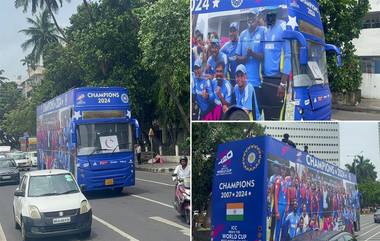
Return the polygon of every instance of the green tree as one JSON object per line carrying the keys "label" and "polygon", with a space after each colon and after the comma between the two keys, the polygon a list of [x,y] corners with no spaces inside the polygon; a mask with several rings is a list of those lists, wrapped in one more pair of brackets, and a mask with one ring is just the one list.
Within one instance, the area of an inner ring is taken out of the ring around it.
{"label": "green tree", "polygon": [[[36,13],[38,8],[44,10],[46,6],[46,8],[52,18],[57,30],[58,30],[61,35],[63,40],[66,41],[66,37],[64,32],[60,26],[59,26],[54,14],[55,13],[57,12],[60,7],[62,7],[63,0],[15,0],[15,7],[17,8],[22,7],[23,9],[23,13],[27,11],[30,5],[31,5],[31,10],[32,14]],[[65,1],[70,2],[70,0]]]}
{"label": "green tree", "polygon": [[214,167],[214,161],[216,160],[217,152],[217,145],[225,142],[242,139],[254,136],[263,135],[265,128],[258,124],[254,123],[193,123],[192,130],[192,180],[197,180],[192,182],[192,191],[193,210],[206,210],[207,200],[211,192],[212,184],[212,179]]}
{"label": "green tree", "polygon": [[16,83],[12,82],[6,82],[1,84],[0,85],[0,120],[3,119],[5,113],[9,112],[10,111],[15,108],[16,108],[17,104],[22,100],[22,98],[21,94],[17,88],[17,87]]}
{"label": "green tree", "polygon": [[[181,120],[183,126],[190,132],[189,117],[188,113],[189,105],[189,51],[188,47],[190,36],[189,21],[189,0],[181,0],[177,1],[169,0],[158,0],[155,2],[147,5],[138,12],[141,21],[139,33],[139,44],[143,54],[142,59],[143,65],[153,71],[158,77],[158,83],[155,91],[158,91],[158,104],[161,122],[174,124]],[[182,119],[178,121],[178,113]]]}
{"label": "green tree", "polygon": [[358,185],[359,191],[362,194],[361,207],[378,206],[380,203],[380,182],[376,181],[370,181],[372,182],[368,182],[362,183]]}
{"label": "green tree", "polygon": [[2,73],[6,72],[2,69],[0,69],[0,82],[1,84],[3,80],[7,80],[8,78],[2,75],[4,74]]}
{"label": "green tree", "polygon": [[325,33],[326,42],[331,43],[341,48],[342,56],[342,66],[337,68],[335,58],[328,58],[328,70],[330,83],[332,91],[343,93],[356,91],[360,87],[361,81],[361,74],[360,65],[358,59],[354,54],[356,50],[352,42],[353,39],[359,37],[360,32],[362,25],[362,19],[369,10],[369,5],[368,0],[333,0],[320,0],[318,2],[320,6],[320,11]]}
{"label": "green tree", "polygon": [[36,16],[35,20],[31,19],[32,18],[27,18],[27,22],[31,25],[29,28],[20,30],[19,32],[23,33],[30,38],[24,42],[21,46],[23,49],[25,51],[31,47],[32,47],[32,51],[28,57],[29,57],[28,61],[32,61],[37,64],[42,56],[43,58],[46,53],[47,46],[52,43],[57,43],[61,37],[57,34],[57,31],[54,25],[50,21],[50,17],[49,13],[46,9],[38,16]]}
{"label": "green tree", "polygon": [[356,175],[358,184],[377,181],[376,180],[377,176],[377,172],[375,171],[375,167],[373,163],[368,159],[365,159],[363,155],[359,156],[356,156],[353,160],[352,164],[347,164],[345,165],[348,170],[352,173]]}

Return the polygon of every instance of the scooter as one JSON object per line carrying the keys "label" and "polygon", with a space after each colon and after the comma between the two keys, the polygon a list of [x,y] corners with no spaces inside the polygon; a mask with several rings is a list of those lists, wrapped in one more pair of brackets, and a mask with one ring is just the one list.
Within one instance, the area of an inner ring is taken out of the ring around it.
{"label": "scooter", "polygon": [[175,199],[173,203],[173,206],[176,211],[182,216],[184,216],[187,224],[190,224],[190,219],[191,207],[190,203],[191,195],[190,182],[190,178],[180,179],[178,179],[176,174],[173,174],[173,181],[177,181],[177,184],[175,190]]}

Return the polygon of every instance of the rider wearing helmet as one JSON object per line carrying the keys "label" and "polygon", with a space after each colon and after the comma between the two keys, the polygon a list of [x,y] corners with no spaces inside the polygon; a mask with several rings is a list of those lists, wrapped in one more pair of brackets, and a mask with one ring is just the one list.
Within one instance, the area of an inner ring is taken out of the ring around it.
{"label": "rider wearing helmet", "polygon": [[175,179],[175,177],[179,180],[181,179],[190,178],[190,168],[188,165],[188,158],[185,156],[181,156],[180,159],[180,165],[177,166],[174,171],[172,177],[173,175],[173,179]]}

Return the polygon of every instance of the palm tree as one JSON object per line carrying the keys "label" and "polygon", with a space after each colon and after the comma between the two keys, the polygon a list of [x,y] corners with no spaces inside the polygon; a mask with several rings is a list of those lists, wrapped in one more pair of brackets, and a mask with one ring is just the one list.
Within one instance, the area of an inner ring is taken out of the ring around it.
{"label": "palm tree", "polygon": [[62,38],[58,34],[57,30],[54,25],[54,24],[50,22],[50,16],[49,12],[45,9],[39,16],[36,16],[35,20],[31,19],[32,18],[27,18],[27,22],[32,25],[28,29],[19,30],[30,38],[24,42],[21,46],[24,51],[33,46],[32,52],[28,56],[28,60],[30,64],[34,63],[38,63],[41,57],[43,58],[45,54],[47,46],[52,43],[57,43]]}
{"label": "palm tree", "polygon": [[352,165],[348,164],[345,165],[346,167],[351,173],[356,174],[358,183],[363,183],[369,181],[375,181],[377,177],[377,172],[375,171],[375,167],[371,162],[369,159],[364,159],[364,155],[357,155],[353,160],[353,161]]}
{"label": "palm tree", "polygon": [[7,80],[9,78],[2,76],[5,71],[2,69],[0,69],[0,84],[2,84],[4,80]]}
{"label": "palm tree", "polygon": [[[67,43],[66,37],[64,32],[60,27],[54,15],[62,5],[63,0],[15,0],[15,6],[16,8],[23,7],[23,12],[26,12],[28,9],[30,3],[31,6],[32,14],[34,14],[37,12],[37,8],[44,9],[45,5],[48,10],[53,20],[57,30],[58,30],[61,35],[63,40]],[[70,0],[65,1],[70,2]]]}

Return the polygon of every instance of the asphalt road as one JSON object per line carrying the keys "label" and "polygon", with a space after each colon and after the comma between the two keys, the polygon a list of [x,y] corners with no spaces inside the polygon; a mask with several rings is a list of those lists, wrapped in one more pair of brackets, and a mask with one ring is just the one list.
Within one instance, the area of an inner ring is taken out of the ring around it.
{"label": "asphalt road", "polygon": [[360,231],[356,233],[357,240],[360,241],[370,241],[380,240],[380,223],[374,223],[373,214],[369,215],[361,215],[361,229]]}
{"label": "asphalt road", "polygon": [[380,114],[373,113],[359,112],[355,112],[332,109],[332,120],[380,120]]}
{"label": "asphalt road", "polygon": [[[169,174],[152,173],[136,171],[136,185],[133,187],[125,188],[122,194],[114,194],[110,192],[104,193],[104,192],[87,195],[93,210],[93,220],[91,237],[86,240],[119,241],[123,241],[127,240],[136,241],[190,241],[190,230],[183,218],[176,213],[172,206],[172,202],[174,193],[174,185]],[[14,241],[21,240],[21,233],[13,227],[13,218],[12,211],[13,193],[17,186],[14,185],[2,185],[0,188],[0,241]],[[37,239],[40,241],[70,241],[85,240],[75,236],[63,236],[54,238],[42,239]]]}

